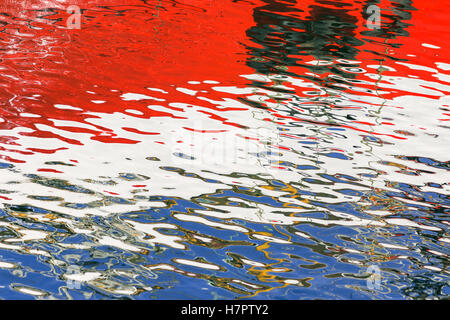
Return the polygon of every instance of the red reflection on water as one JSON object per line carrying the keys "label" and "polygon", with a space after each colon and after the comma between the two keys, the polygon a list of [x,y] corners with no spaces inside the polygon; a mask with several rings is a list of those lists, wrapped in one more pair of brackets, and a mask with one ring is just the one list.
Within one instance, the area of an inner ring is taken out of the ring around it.
{"label": "red reflection on water", "polygon": [[[130,115],[126,110],[138,110],[140,114],[130,114],[136,118],[177,117],[168,112],[152,110],[147,105],[154,103],[163,105],[169,110],[177,111],[169,102],[177,102],[199,105],[199,98],[177,91],[176,87],[185,85],[187,81],[217,80],[222,85],[245,86],[249,82],[238,75],[255,73],[246,63],[250,57],[245,45],[258,46],[246,36],[246,31],[254,25],[253,11],[256,7],[264,5],[264,1],[211,1],[191,0],[187,5],[174,1],[100,0],[40,1],[31,0],[20,2],[2,2],[0,10],[8,14],[0,16],[2,45],[4,49],[0,54],[0,84],[1,118],[0,129],[29,128],[34,132],[22,132],[21,135],[45,138],[56,138],[71,144],[82,144],[78,141],[35,126],[39,124],[56,127],[52,120],[68,120],[74,123],[87,124],[93,129],[75,126],[57,126],[58,129],[89,134],[91,139],[107,143],[136,143],[140,142],[118,136],[112,129],[85,121],[98,116],[86,113],[112,113],[119,112]],[[410,35],[395,38],[396,49],[386,49],[389,56],[414,61],[421,65],[433,67],[436,60],[448,61],[447,50],[436,50],[421,46],[423,42],[445,47],[445,37],[440,36],[440,24],[444,25],[450,11],[446,1],[419,1],[412,3],[418,10],[413,13],[407,29]],[[367,30],[363,16],[363,4],[354,2],[346,9],[356,27],[354,34],[355,38],[365,40],[363,32]],[[79,5],[83,10],[81,30],[69,30],[65,23],[70,15],[65,10],[68,5]],[[365,64],[373,62],[373,51],[380,51],[380,44],[366,41],[356,58]],[[309,0],[296,4],[298,18],[307,19],[312,15],[318,2]],[[225,124],[240,126],[219,115],[223,108],[204,102],[202,106],[210,111],[200,111]],[[201,90],[207,90],[208,98],[221,101],[228,96],[235,99],[236,95],[215,92],[208,89],[215,84],[202,83]],[[354,126],[345,125],[344,127],[367,133],[380,134],[367,127],[375,125],[354,120]],[[269,108],[280,124],[285,120],[305,121],[297,116],[287,116]],[[157,135],[159,132],[143,131],[125,123],[123,130],[144,135]],[[123,93],[143,94],[152,98],[142,100],[123,100]],[[15,146],[17,137],[0,137],[2,144]],[[420,78],[435,82],[440,82],[431,73],[422,72]],[[288,67],[290,72],[302,74],[307,70],[301,66]],[[53,153],[60,149],[48,150],[28,147],[29,152]],[[383,96],[388,100],[405,92],[393,91]],[[390,1],[381,1],[382,11],[393,6]],[[412,71],[399,65],[396,73],[405,74]],[[81,110],[55,108],[55,105],[69,105]],[[320,2],[321,7],[340,7],[336,5]],[[304,61],[313,60],[313,56],[301,56]],[[403,136],[385,134],[398,139],[407,139]],[[146,88],[156,88],[166,92],[151,91]],[[1,155],[4,160],[15,161],[8,156]],[[304,96],[301,90],[296,90],[297,96]],[[393,123],[383,122],[382,125],[393,126]],[[241,110],[238,108],[226,108],[226,110]],[[331,125],[317,121],[319,125]],[[405,56],[413,53],[415,58]],[[36,115],[29,117],[21,113]],[[50,11],[44,8],[55,8]]]}
{"label": "red reflection on water", "polygon": [[[211,1],[192,1],[188,4],[180,4],[174,1],[154,1],[148,4],[138,0],[118,1],[79,1],[60,2],[46,1],[32,1],[3,5],[2,10],[10,15],[0,18],[5,24],[2,29],[2,42],[8,49],[0,55],[1,76],[0,93],[2,117],[5,121],[0,124],[0,129],[11,129],[17,126],[32,128],[34,132],[21,134],[46,138],[57,138],[68,143],[79,144],[79,142],[48,131],[36,129],[35,124],[54,125],[48,118],[84,123],[86,119],[96,117],[85,112],[111,113],[118,112],[126,113],[126,109],[139,110],[142,114],[132,116],[146,118],[162,116],[174,117],[168,112],[156,111],[146,108],[152,100],[123,101],[120,94],[129,92],[148,95],[161,99],[166,98],[164,93],[147,91],[147,87],[164,88],[171,100],[187,103],[198,103],[197,99],[176,91],[174,87],[189,80],[220,79],[221,83],[231,79],[236,83],[236,75],[251,72],[240,60],[244,58],[244,48],[238,43],[245,40],[245,31],[252,22],[251,6],[246,4],[221,7]],[[137,143],[138,141],[120,138],[110,128],[98,127],[94,130],[67,126],[59,129],[90,134],[94,140],[119,143]],[[65,11],[66,4],[77,5],[83,9],[81,30],[68,30],[64,23],[70,15]],[[54,108],[54,104],[74,106],[83,110],[65,110]],[[126,126],[125,130],[143,134],[157,134],[142,131]],[[42,117],[22,117],[21,112],[31,113]],[[38,11],[46,8],[57,8],[50,11]]]}

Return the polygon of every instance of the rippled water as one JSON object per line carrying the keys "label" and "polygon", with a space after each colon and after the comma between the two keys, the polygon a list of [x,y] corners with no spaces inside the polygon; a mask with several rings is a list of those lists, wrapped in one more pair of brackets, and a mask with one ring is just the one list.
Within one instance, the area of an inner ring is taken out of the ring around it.
{"label": "rippled water", "polygon": [[[6,299],[247,299],[361,299],[450,298],[449,247],[450,62],[447,21],[450,10],[447,1],[329,1],[257,0],[247,1],[103,0],[15,1],[0,1],[0,297]],[[381,28],[367,28],[367,8],[374,4],[381,8]],[[68,29],[68,5],[81,7],[81,29]]]}

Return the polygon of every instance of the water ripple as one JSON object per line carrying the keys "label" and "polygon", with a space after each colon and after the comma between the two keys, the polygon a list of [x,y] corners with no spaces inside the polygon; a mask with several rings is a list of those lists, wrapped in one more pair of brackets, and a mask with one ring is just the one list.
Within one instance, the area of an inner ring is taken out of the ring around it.
{"label": "water ripple", "polygon": [[[390,1],[382,7],[382,27],[373,30],[366,27],[368,1],[360,3],[312,0],[299,3],[271,0],[230,2],[223,6],[203,2],[86,0],[70,1],[81,7],[81,30],[67,29],[66,1],[22,1],[20,5],[5,0],[0,6],[0,102],[0,297],[10,299],[100,299],[121,298],[144,299],[404,299],[449,298],[449,180],[448,139],[450,63],[446,49],[445,8],[430,16],[434,9],[424,1]],[[379,270],[379,287],[370,287],[373,270]]]}

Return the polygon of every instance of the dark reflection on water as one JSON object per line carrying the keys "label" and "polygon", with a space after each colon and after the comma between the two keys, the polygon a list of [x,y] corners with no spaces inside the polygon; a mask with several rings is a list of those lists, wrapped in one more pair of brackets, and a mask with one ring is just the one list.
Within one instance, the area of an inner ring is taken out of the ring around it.
{"label": "dark reflection on water", "polygon": [[[65,11],[55,4],[33,11],[50,13],[45,20],[25,10],[26,19],[7,8],[0,38],[6,49],[0,53],[1,88],[0,179],[0,294],[1,298],[84,299],[126,298],[139,299],[298,299],[449,298],[449,160],[443,146],[449,143],[444,118],[449,113],[448,60],[438,54],[416,58],[407,51],[416,48],[407,41],[416,14],[421,14],[409,1],[390,1],[379,29],[370,30],[365,27],[366,9],[380,1],[278,1],[264,0],[255,4],[231,2],[219,10],[211,4],[129,0],[125,3],[80,1],[84,19],[82,30],[71,32],[64,27]],[[221,21],[246,10],[254,16],[240,36],[232,33]],[[230,59],[221,79],[212,76],[214,71],[208,59],[218,64]],[[220,52],[218,41],[241,44],[225,48],[238,52]],[[215,163],[212,148],[224,152]],[[202,49],[210,51],[199,58]]]}
{"label": "dark reflection on water", "polygon": [[[251,55],[248,64],[258,72],[264,73],[290,74],[282,71],[283,67],[302,65],[302,56],[313,56],[320,60],[337,58],[346,59],[354,59],[364,42],[356,38],[355,32],[357,19],[346,8],[345,3],[340,3],[333,8],[321,6],[319,2],[306,8],[306,11],[292,7],[298,2],[294,1],[263,1],[268,4],[254,9],[255,26],[249,29],[247,33],[251,40],[260,45],[255,48],[251,48]],[[310,66],[309,69],[314,72],[326,71],[330,68],[322,66]],[[341,71],[333,69],[333,72],[342,75]]]}

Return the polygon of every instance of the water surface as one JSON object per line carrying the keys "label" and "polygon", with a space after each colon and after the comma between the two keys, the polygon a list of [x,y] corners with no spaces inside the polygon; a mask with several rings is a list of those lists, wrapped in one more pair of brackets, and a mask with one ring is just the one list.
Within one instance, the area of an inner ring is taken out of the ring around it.
{"label": "water surface", "polygon": [[[450,61],[446,21],[450,10],[445,1],[326,1],[260,0],[244,1],[94,0],[46,1],[1,1],[0,7],[0,297],[6,299],[449,299],[449,180]],[[81,29],[68,29],[68,5],[77,5],[81,10]],[[367,28],[369,5],[378,5],[382,12],[380,28]]]}

